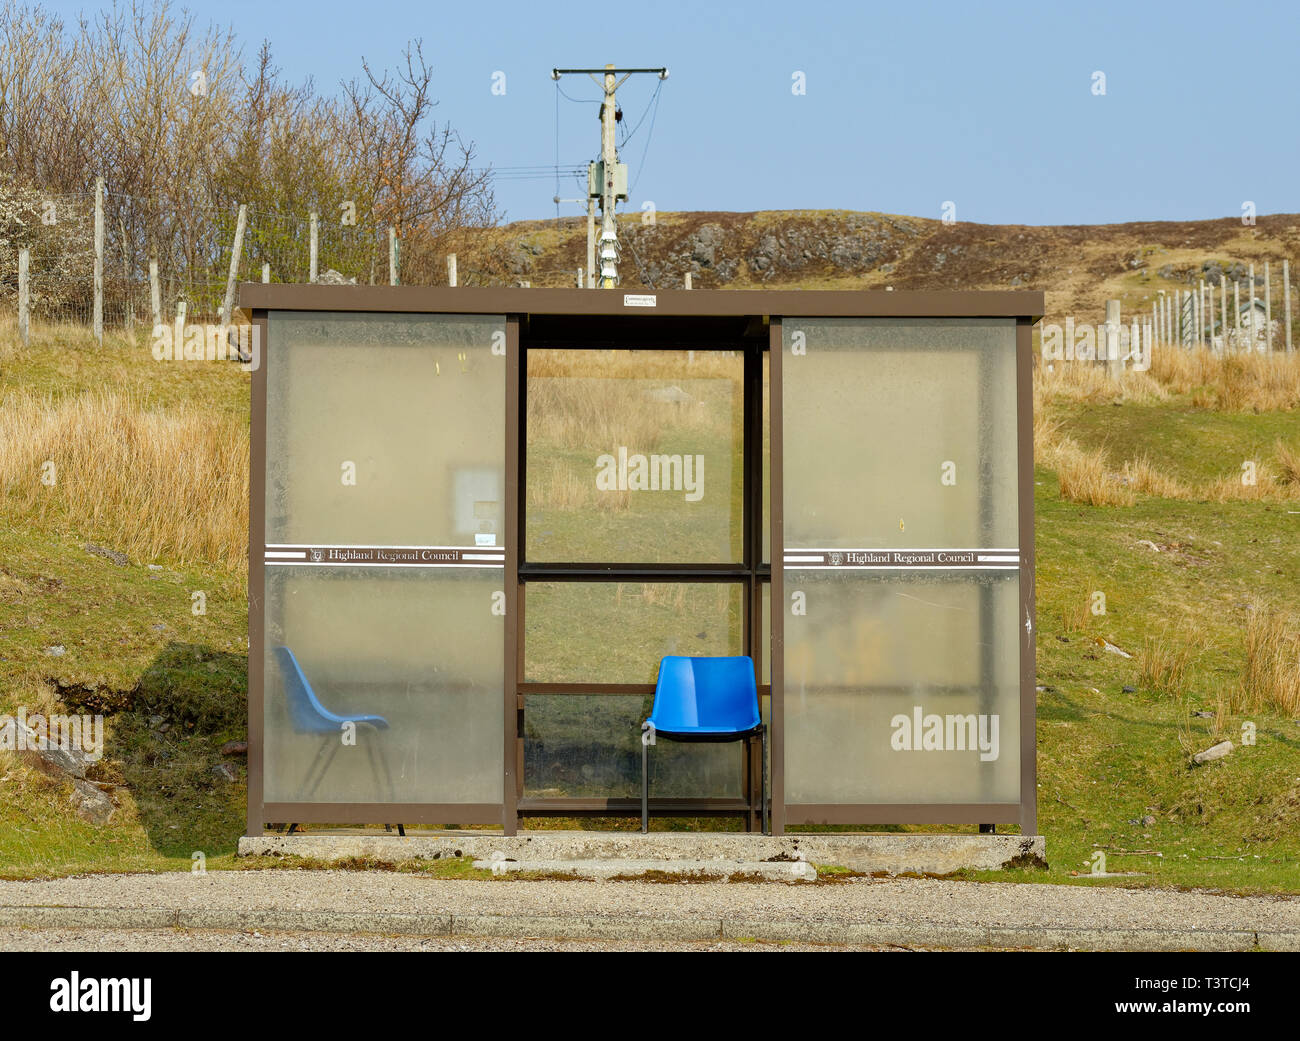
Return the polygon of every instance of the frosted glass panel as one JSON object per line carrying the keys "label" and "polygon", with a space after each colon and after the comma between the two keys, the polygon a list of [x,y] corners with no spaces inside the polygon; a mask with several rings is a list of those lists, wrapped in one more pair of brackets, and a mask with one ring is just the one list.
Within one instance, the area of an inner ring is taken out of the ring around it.
{"label": "frosted glass panel", "polygon": [[802,593],[802,614],[787,610],[785,663],[786,797],[792,803],[1016,803],[1019,798],[1019,736],[1018,579],[1014,572],[986,572],[946,578],[892,573],[888,578],[851,571],[785,571],[786,594]]}
{"label": "frosted glass panel", "polygon": [[477,536],[502,546],[505,355],[493,352],[494,337],[503,349],[505,321],[500,316],[442,316],[271,312],[268,374],[266,532],[269,544],[475,545]]}
{"label": "frosted glass panel", "polygon": [[784,502],[785,545],[789,548],[1011,547],[1017,545],[1016,384],[1015,323],[1009,319],[787,319],[783,322]]}
{"label": "frosted glass panel", "polygon": [[[505,323],[503,317],[271,312],[267,371],[267,413],[264,692],[264,795],[267,802],[390,803],[501,803],[504,753],[503,548]],[[338,717],[359,717],[353,738]]]}
{"label": "frosted glass panel", "polygon": [[[435,803],[500,803],[502,796],[503,716],[503,617],[493,612],[493,596],[502,584],[500,569],[309,568],[267,568],[267,620],[265,670],[265,799],[270,802]],[[289,648],[323,710],[338,716],[378,715],[387,726],[357,725],[355,745],[343,743],[339,726],[316,726],[312,716],[294,713],[289,698],[302,692],[290,689],[281,647]]]}
{"label": "frosted glass panel", "polygon": [[1016,325],[1011,319],[788,319],[782,323],[784,514],[784,672],[786,799],[791,804],[1015,803],[1019,801],[1019,600],[1017,482]]}
{"label": "frosted glass panel", "polygon": [[527,559],[532,562],[728,563],[742,560],[743,356],[730,352],[531,349],[527,354]]}

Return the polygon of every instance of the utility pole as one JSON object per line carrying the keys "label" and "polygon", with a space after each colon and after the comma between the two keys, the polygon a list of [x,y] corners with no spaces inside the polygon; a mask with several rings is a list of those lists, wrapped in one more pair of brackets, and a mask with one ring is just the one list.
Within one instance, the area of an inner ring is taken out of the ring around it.
{"label": "utility pole", "polygon": [[[616,91],[631,75],[654,73],[663,81],[669,76],[667,68],[640,68],[620,69],[608,63],[603,69],[552,69],[552,78],[558,81],[563,74],[587,74],[602,88],[604,99],[600,110],[601,128],[601,159],[588,165],[588,195],[590,200],[599,200],[601,211],[601,231],[598,245],[600,268],[598,285],[602,288],[615,288],[619,281],[618,271],[619,251],[616,220],[616,203],[627,200],[628,190],[627,165],[618,162],[615,138],[616,123],[620,115],[616,103]],[[589,241],[589,273],[594,266],[593,248]],[[594,223],[594,214],[589,203],[589,230]]]}

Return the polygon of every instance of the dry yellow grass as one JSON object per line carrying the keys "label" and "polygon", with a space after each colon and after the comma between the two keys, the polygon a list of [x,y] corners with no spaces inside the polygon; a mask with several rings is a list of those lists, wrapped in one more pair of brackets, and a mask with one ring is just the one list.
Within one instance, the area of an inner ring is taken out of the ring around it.
{"label": "dry yellow grass", "polygon": [[1275,452],[1279,469],[1278,480],[1282,483],[1289,485],[1300,485],[1300,448],[1294,448],[1279,439],[1275,447]]}
{"label": "dry yellow grass", "polygon": [[1224,411],[1288,410],[1300,406],[1300,354],[1216,355],[1209,351],[1156,347],[1150,372],[1126,371],[1119,382],[1111,380],[1102,366],[1086,363],[1056,363],[1050,372],[1040,363],[1034,374],[1034,437],[1036,462],[1057,471],[1064,499],[1096,506],[1133,505],[1137,494],[1189,501],[1295,501],[1300,499],[1300,449],[1278,440],[1274,460],[1256,459],[1252,483],[1244,482],[1242,473],[1233,473],[1199,484],[1185,484],[1157,467],[1148,456],[1126,461],[1115,472],[1102,449],[1086,450],[1064,433],[1061,421],[1051,415],[1053,402],[1146,402],[1165,399],[1172,393],[1191,394],[1195,406]]}
{"label": "dry yellow grass", "polygon": [[[529,352],[527,418],[529,441],[543,441],[560,448],[588,451],[595,446],[628,446],[640,452],[654,449],[668,428],[674,433],[711,433],[717,437],[739,436],[742,421],[743,359],[736,356],[698,352],[684,372],[681,352],[638,352],[634,359],[629,351],[562,351],[542,350]],[[654,392],[675,388],[682,390],[682,401],[664,400]]]}
{"label": "dry yellow grass", "polygon": [[1191,350],[1167,346],[1155,346],[1149,371],[1126,370],[1119,381],[1111,380],[1104,365],[1085,362],[1055,362],[1050,369],[1040,362],[1034,374],[1035,405],[1046,405],[1056,400],[1098,402],[1110,401],[1145,402],[1164,400],[1172,394],[1191,396],[1195,407],[1228,412],[1281,411],[1300,408],[1300,353],[1217,354],[1203,348]]}
{"label": "dry yellow grass", "polygon": [[1191,659],[1191,645],[1187,643],[1172,645],[1160,639],[1148,637],[1138,655],[1139,681],[1141,686],[1154,692],[1175,696],[1183,695],[1187,669]]}
{"label": "dry yellow grass", "polygon": [[1050,368],[1045,364],[1039,364],[1034,371],[1035,403],[1046,403],[1056,400],[1093,403],[1117,401],[1132,402],[1149,402],[1167,399],[1170,393],[1150,373],[1126,369],[1120,381],[1113,380],[1104,366],[1089,362],[1054,362]]}
{"label": "dry yellow grass", "polygon": [[1222,411],[1283,411],[1300,407],[1300,352],[1244,353],[1215,354],[1206,349],[1187,350],[1169,347],[1157,347],[1153,353],[1150,375],[1171,392],[1178,394],[1193,394],[1195,405]]}
{"label": "dry yellow grass", "polygon": [[1148,456],[1144,455],[1134,460],[1126,461],[1122,469],[1123,480],[1135,493],[1165,498],[1184,499],[1192,498],[1191,490],[1180,482],[1158,469]]}
{"label": "dry yellow grass", "polygon": [[1104,452],[1100,449],[1089,452],[1080,448],[1072,442],[1059,444],[1054,457],[1062,497],[1068,500],[1094,506],[1132,506],[1136,501],[1134,490],[1120,480],[1120,476],[1108,471]]}
{"label": "dry yellow grass", "polygon": [[1300,625],[1294,615],[1277,609],[1257,606],[1250,614],[1243,631],[1246,662],[1234,707],[1239,711],[1275,710],[1292,717],[1300,714]]}
{"label": "dry yellow grass", "polygon": [[0,480],[7,515],[48,529],[69,528],[82,537],[103,542],[137,560],[205,561],[241,570],[247,558],[249,433],[237,420],[187,405],[148,411],[127,395],[98,391],[56,401],[22,393],[11,394],[0,407]]}
{"label": "dry yellow grass", "polygon": [[1080,592],[1077,596],[1068,601],[1069,606],[1063,610],[1062,622],[1064,630],[1072,633],[1087,630],[1092,618],[1091,605],[1091,597]]}
{"label": "dry yellow grass", "polygon": [[593,510],[611,513],[626,512],[630,507],[631,493],[626,489],[600,490],[588,474],[579,475],[572,470],[551,464],[539,472],[535,469],[528,473],[528,505],[533,508],[545,508],[567,510]]}
{"label": "dry yellow grass", "polygon": [[1235,501],[1289,501],[1300,498],[1300,486],[1288,484],[1279,478],[1268,460],[1255,461],[1253,482],[1247,484],[1241,471],[1223,476],[1203,486],[1195,497],[1201,500],[1219,503]]}

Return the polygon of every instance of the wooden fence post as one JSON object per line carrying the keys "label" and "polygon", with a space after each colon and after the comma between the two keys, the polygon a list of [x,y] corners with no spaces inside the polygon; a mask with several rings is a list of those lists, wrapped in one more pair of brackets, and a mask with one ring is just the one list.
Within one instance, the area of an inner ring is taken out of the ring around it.
{"label": "wooden fence post", "polygon": [[187,310],[186,300],[182,299],[177,302],[172,359],[177,361],[184,360],[183,348],[184,342],[184,333]]}
{"label": "wooden fence post", "polygon": [[1209,284],[1209,292],[1205,296],[1205,302],[1210,305],[1210,327],[1205,334],[1205,346],[1214,351],[1214,282]]}
{"label": "wooden fence post", "polygon": [[131,277],[130,262],[127,249],[127,232],[124,220],[119,217],[119,246],[122,257],[123,272],[124,316],[125,333],[128,340],[134,343],[135,316],[133,300],[130,287]]}
{"label": "wooden fence post", "polygon": [[161,318],[161,296],[159,278],[158,262],[156,258],[151,258],[149,262],[150,298],[153,327],[153,335],[157,336],[162,323]]}
{"label": "wooden fence post", "polygon": [[20,249],[18,257],[18,324],[21,341],[24,347],[29,346],[30,304],[29,272],[30,264],[30,250],[24,247]]}
{"label": "wooden fence post", "polygon": [[389,250],[390,285],[395,286],[399,284],[398,251],[396,228],[390,225],[388,229]]}
{"label": "wooden fence post", "polygon": [[1285,337],[1286,349],[1289,353],[1293,350],[1292,341],[1291,306],[1291,298],[1289,272],[1289,259],[1284,257],[1283,264],[1285,330]]}
{"label": "wooden fence post", "polygon": [[104,182],[102,177],[97,177],[95,190],[93,243],[94,247],[93,300],[93,335],[102,346],[103,338],[103,278],[104,240]]}
{"label": "wooden fence post", "polygon": [[1227,289],[1227,276],[1225,271],[1221,279],[1221,311],[1222,313],[1221,324],[1223,332],[1222,345],[1225,351],[1227,350],[1229,329],[1228,318]]}
{"label": "wooden fence post", "polygon": [[319,228],[318,213],[312,211],[309,216],[309,282],[313,284],[318,281],[318,242]]}
{"label": "wooden fence post", "polygon": [[1105,327],[1106,355],[1109,375],[1114,380],[1118,380],[1122,377],[1124,364],[1120,352],[1121,308],[1121,301],[1116,299],[1106,301],[1106,320]]}
{"label": "wooden fence post", "polygon": [[221,324],[226,327],[230,324],[233,308],[235,288],[242,251],[242,247],[247,219],[247,204],[241,204],[239,208],[235,235],[232,251],[226,290],[220,317]]}
{"label": "wooden fence post", "polygon": [[1271,289],[1270,266],[1269,260],[1264,260],[1264,274],[1265,284],[1264,288],[1265,304],[1265,328],[1266,350],[1272,351],[1271,302]]}
{"label": "wooden fence post", "polygon": [[1249,327],[1250,343],[1250,349],[1253,353],[1257,348],[1257,335],[1255,311],[1255,266],[1252,262],[1249,266],[1249,280],[1250,296],[1249,303],[1250,323]]}

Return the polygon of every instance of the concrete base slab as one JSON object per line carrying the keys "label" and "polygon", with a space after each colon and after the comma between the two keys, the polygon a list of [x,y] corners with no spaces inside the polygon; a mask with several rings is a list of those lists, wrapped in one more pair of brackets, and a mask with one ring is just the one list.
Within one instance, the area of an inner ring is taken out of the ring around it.
{"label": "concrete base slab", "polygon": [[1013,866],[1044,866],[1046,842],[1042,836],[985,834],[851,833],[791,834],[781,836],[729,833],[534,831],[511,836],[488,833],[426,833],[402,837],[388,833],[281,834],[240,838],[238,852],[242,856],[294,856],[330,861],[364,858],[395,863],[456,857],[524,863],[620,861],[655,862],[649,870],[661,870],[664,861],[709,862],[722,872],[728,864],[808,862],[823,866],[838,866],[867,874],[912,874],[942,875],[961,870],[995,870]]}
{"label": "concrete base slab", "polygon": [[503,858],[473,861],[473,867],[496,874],[527,873],[570,876],[579,879],[631,879],[653,873],[697,880],[719,880],[742,876],[744,880],[813,881],[818,877],[816,866],[806,861],[780,862],[754,861],[608,858],[599,860],[581,859],[557,860],[510,860]]}

